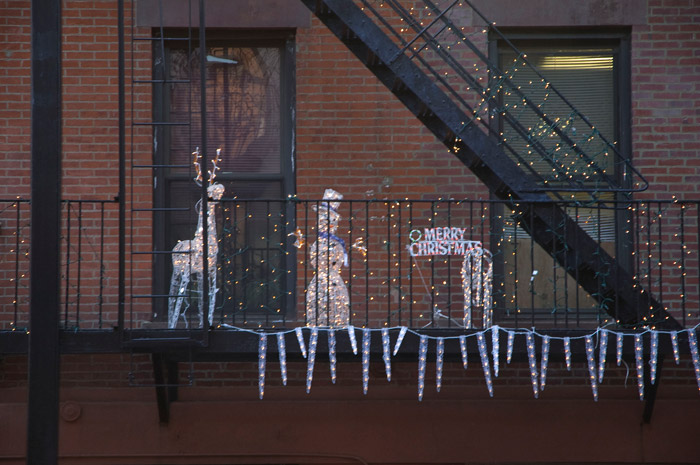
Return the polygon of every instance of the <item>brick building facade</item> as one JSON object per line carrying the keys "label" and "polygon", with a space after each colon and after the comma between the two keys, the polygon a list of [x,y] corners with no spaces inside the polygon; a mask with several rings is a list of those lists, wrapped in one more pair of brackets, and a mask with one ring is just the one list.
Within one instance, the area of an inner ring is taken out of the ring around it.
{"label": "brick building facade", "polygon": [[[177,398],[170,405],[168,423],[161,423],[154,387],[154,358],[147,348],[135,346],[87,354],[69,343],[61,359],[60,464],[248,463],[693,463],[700,460],[694,433],[700,425],[700,404],[690,352],[684,349],[679,366],[669,356],[652,406],[638,399],[632,346],[625,348],[625,364],[616,368],[612,354],[598,403],[592,401],[582,340],[569,372],[557,345],[550,365],[546,391],[533,400],[527,354],[523,345],[494,381],[495,398],[489,398],[477,355],[473,351],[468,371],[463,369],[456,343],[445,363],[441,393],[434,392],[435,360],[429,359],[424,400],[416,401],[416,338],[407,337],[408,354],[394,359],[392,382],[386,383],[380,351],[372,355],[369,392],[363,396],[361,358],[346,352],[339,359],[337,383],[330,384],[328,356],[319,357],[310,394],[305,393],[307,362],[291,347],[287,387],[281,386],[279,366],[269,357],[265,400],[259,401],[257,346],[234,347],[229,356],[208,353],[189,362],[190,352],[180,350]],[[392,212],[384,200],[494,199],[488,188],[366,68],[326,26],[299,1],[207,1],[209,37],[238,46],[273,43],[292,71],[280,82],[293,88],[277,130],[287,135],[289,160],[281,162],[282,192],[317,201],[329,187],[356,201],[375,200],[384,214],[372,227],[384,229]],[[615,43],[615,137],[650,186],[632,197],[649,202],[698,199],[700,132],[700,6],[692,0],[534,1],[473,2],[514,42],[537,49],[555,40],[588,48]],[[63,1],[63,198],[104,201],[101,207],[77,202],[64,208],[65,217],[86,222],[65,226],[61,235],[88,243],[88,252],[72,257],[67,245],[64,330],[106,330],[118,325],[117,254],[112,238],[119,234],[115,198],[119,195],[117,1]],[[0,35],[4,53],[0,54],[0,135],[6,154],[0,161],[4,174],[0,192],[0,253],[10,258],[0,267],[0,333],[25,333],[28,328],[29,210],[30,178],[30,1],[0,1]],[[131,254],[151,249],[162,224],[152,212],[137,212],[158,203],[154,180],[159,175],[133,167],[153,164],[158,142],[151,126],[131,126],[127,138],[129,173],[127,192],[132,212],[127,219],[129,245],[127,329],[161,328],[152,303],[133,296],[158,293],[159,265],[149,255]],[[0,463],[24,463],[27,380],[26,340],[8,338],[18,344],[0,357]],[[136,86],[135,81],[156,79],[159,41],[130,41],[127,64],[127,121],[152,121],[161,103],[152,83]],[[162,14],[156,1],[125,2],[129,38],[174,36],[195,22],[182,13],[188,2],[167,2]],[[697,322],[698,284],[672,277],[651,287],[666,290],[665,306],[690,329]],[[681,261],[697,277],[697,222],[688,223],[690,255],[649,252],[669,269]],[[393,249],[374,230],[366,245],[389,252],[364,262],[357,249],[351,250],[351,263],[377,269],[377,279],[391,280],[380,269]],[[485,53],[498,53],[498,37],[461,12]],[[358,313],[356,325],[387,326],[381,304],[367,304],[367,314]],[[294,297],[301,303],[311,273],[300,248]],[[367,277],[356,282],[382,297],[381,285]],[[535,263],[529,263],[520,280],[526,281]],[[469,213],[453,213],[455,221],[467,220]],[[641,421],[650,407],[654,410],[649,423]],[[518,290],[504,287],[503,294],[512,293],[517,301]],[[459,285],[458,271],[446,279]],[[483,204],[468,211],[484,214]],[[399,300],[387,290],[392,307]],[[356,216],[367,221],[380,213]]]}

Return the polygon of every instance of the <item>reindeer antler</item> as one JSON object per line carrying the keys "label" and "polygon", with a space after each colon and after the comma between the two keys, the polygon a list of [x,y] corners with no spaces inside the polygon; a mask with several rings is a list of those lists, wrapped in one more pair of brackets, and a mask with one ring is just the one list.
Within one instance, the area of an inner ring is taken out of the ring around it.
{"label": "reindeer antler", "polygon": [[218,165],[221,160],[221,148],[216,149],[216,155],[212,162],[213,167],[209,172],[208,170],[209,178],[209,185],[212,185],[216,176],[216,172],[220,169]]}
{"label": "reindeer antler", "polygon": [[[201,166],[200,162],[201,158],[201,152],[198,146],[196,150],[192,152],[193,158],[193,164],[195,168],[196,172],[196,176],[194,180],[199,186],[203,180]],[[207,171],[209,176],[208,180],[208,184],[211,185],[213,184],[216,176],[216,172],[221,169],[218,165],[221,160],[221,148],[216,149],[216,155],[212,161],[212,169]]]}
{"label": "reindeer antler", "polygon": [[196,172],[196,176],[193,180],[199,185],[201,185],[202,179],[201,166],[199,162],[201,158],[201,153],[199,147],[196,147],[195,151],[192,152],[193,158],[194,156],[193,162]]}

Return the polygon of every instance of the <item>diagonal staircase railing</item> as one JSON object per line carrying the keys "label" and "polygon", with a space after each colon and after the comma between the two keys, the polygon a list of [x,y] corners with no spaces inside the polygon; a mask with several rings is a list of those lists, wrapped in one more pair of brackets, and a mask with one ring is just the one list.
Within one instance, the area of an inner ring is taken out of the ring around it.
{"label": "diagonal staircase railing", "polygon": [[[676,328],[681,327],[656,300],[641,288],[638,281],[579,226],[575,219],[559,208],[553,208],[550,201],[565,192],[574,192],[594,200],[604,192],[629,192],[646,188],[646,182],[605,138],[542,76],[539,81],[546,94],[540,103],[531,99],[509,78],[521,66],[528,66],[526,57],[519,53],[511,70],[502,71],[490,62],[483,52],[487,29],[476,30],[457,25],[456,18],[467,14],[481,16],[468,1],[448,0],[445,9],[430,0],[415,0],[408,9],[398,0],[301,0],[359,59],[362,63],[498,197],[512,202],[514,218],[578,283],[598,301],[601,308],[623,325],[653,324],[659,327]],[[556,108],[567,108],[564,118],[547,114],[554,95],[558,100]],[[454,41],[437,39],[442,33],[457,36]],[[574,125],[590,129],[578,131]]]}

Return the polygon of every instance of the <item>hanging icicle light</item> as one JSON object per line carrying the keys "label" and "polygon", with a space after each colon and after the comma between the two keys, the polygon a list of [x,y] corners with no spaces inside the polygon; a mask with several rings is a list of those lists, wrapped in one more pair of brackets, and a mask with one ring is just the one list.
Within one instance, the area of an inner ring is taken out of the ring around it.
{"label": "hanging icicle light", "polygon": [[317,349],[318,337],[318,327],[312,327],[311,334],[309,342],[309,347],[307,368],[306,387],[306,394],[310,393],[311,386],[313,377],[313,372],[314,368]]}
{"label": "hanging icicle light", "polygon": [[461,335],[463,336],[459,336],[460,348],[461,353],[461,357],[464,369],[466,370],[468,366],[467,340],[465,335]]}
{"label": "hanging icicle light", "polygon": [[496,325],[491,328],[492,340],[492,347],[493,367],[494,377],[498,377],[499,373],[499,355],[500,351],[499,336],[499,327]]}
{"label": "hanging icicle light", "polygon": [[295,330],[296,335],[299,346],[303,357],[306,358],[307,356],[306,348],[301,327],[296,327]]}
{"label": "hanging icicle light", "polygon": [[258,377],[259,397],[262,401],[264,395],[265,383],[266,362],[267,356],[267,334],[263,333],[259,335],[258,360]]}
{"label": "hanging icicle light", "polygon": [[421,335],[419,344],[418,365],[418,400],[422,401],[424,391],[425,383],[425,372],[426,370],[427,358],[428,340],[426,336]]}
{"label": "hanging icicle light", "polygon": [[443,367],[444,355],[445,351],[444,346],[444,338],[437,338],[436,357],[436,389],[439,393],[441,388],[442,383]]}
{"label": "hanging icicle light", "polygon": [[363,388],[363,393],[367,394],[368,389],[369,373],[370,351],[370,345],[371,331],[367,328],[363,328],[362,333],[363,333],[362,342],[362,366]]}
{"label": "hanging icicle light", "polygon": [[508,336],[507,339],[507,363],[510,364],[512,357],[514,342],[515,332],[513,331],[507,331]]}
{"label": "hanging icicle light", "polygon": [[358,354],[357,340],[356,339],[355,330],[354,326],[350,325],[347,328],[349,338],[352,350],[354,355]]}
{"label": "hanging icicle light", "polygon": [[676,365],[680,364],[679,346],[678,339],[678,333],[674,331],[670,333],[671,340],[674,358]]}
{"label": "hanging icicle light", "polygon": [[643,357],[643,353],[642,336],[638,334],[635,334],[634,337],[635,359],[636,363],[637,377],[639,396],[640,400],[644,400],[644,376]]}
{"label": "hanging icicle light", "polygon": [[594,357],[594,352],[593,339],[591,335],[587,335],[585,338],[585,344],[588,367],[591,384],[594,399],[597,403],[598,399],[598,386],[596,368]]}
{"label": "hanging icicle light", "polygon": [[697,335],[696,337],[695,328],[686,330],[688,333],[689,345],[693,362],[696,379],[698,386],[699,391],[700,389],[700,356],[698,348]]}
{"label": "hanging icicle light", "polygon": [[479,332],[477,335],[478,346],[482,364],[482,367],[488,391],[490,396],[493,397],[493,388],[491,374],[490,370],[489,361],[485,339],[483,332]]}
{"label": "hanging icicle light", "polygon": [[529,330],[526,335],[527,352],[528,354],[529,366],[531,377],[531,382],[533,390],[534,397],[538,398],[539,394],[538,383],[538,376],[536,362],[535,349],[534,334]]}
{"label": "hanging icicle light", "polygon": [[337,371],[336,341],[335,330],[331,328],[328,331],[328,339],[329,357],[331,380],[334,385],[336,383]]}
{"label": "hanging icicle light", "polygon": [[279,357],[281,377],[283,385],[286,386],[287,384],[287,371],[286,354],[285,333],[278,333],[277,336],[278,351]]}
{"label": "hanging icicle light", "polygon": [[399,333],[397,340],[394,347],[393,354],[395,356],[396,356],[402,343],[407,332],[408,328],[404,326],[402,326]]}
{"label": "hanging icicle light", "polygon": [[569,337],[565,337],[563,343],[564,341],[564,347],[566,366],[568,371],[571,371],[572,364],[571,361],[571,352],[570,339]]}
{"label": "hanging icicle light", "polygon": [[382,341],[383,355],[383,359],[385,367],[386,377],[387,375],[387,381],[391,382],[391,360],[390,345],[389,328],[382,328],[381,331]]}
{"label": "hanging icicle light", "polygon": [[598,382],[602,383],[604,376],[605,367],[607,355],[608,335],[608,331],[603,329],[600,332],[599,362],[598,373]]}
{"label": "hanging icicle light", "polygon": [[540,379],[540,391],[544,391],[545,387],[549,356],[550,346],[550,336],[543,336],[542,341],[542,354],[541,358]]}
{"label": "hanging icicle light", "polygon": [[616,348],[616,360],[617,366],[621,365],[623,349],[623,344],[624,334],[622,333],[617,333]]}
{"label": "hanging icicle light", "polygon": [[652,330],[650,334],[650,358],[649,362],[650,366],[650,381],[653,385],[656,380],[657,369],[658,359],[658,332],[653,330]]}

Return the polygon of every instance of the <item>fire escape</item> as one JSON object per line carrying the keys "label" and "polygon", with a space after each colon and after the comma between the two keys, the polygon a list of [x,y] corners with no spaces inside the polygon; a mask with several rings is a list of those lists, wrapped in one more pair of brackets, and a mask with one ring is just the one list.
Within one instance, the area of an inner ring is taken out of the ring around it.
{"label": "fire escape", "polygon": [[[358,0],[302,0],[305,4],[426,127],[500,199],[508,201],[515,221],[587,291],[595,298],[600,306],[621,325],[632,326],[639,323],[652,323],[669,330],[682,327],[640,284],[625,266],[604,250],[580,226],[572,211],[551,205],[553,200],[574,198],[582,202],[629,198],[629,193],[646,189],[646,182],[610,142],[549,83],[508,40],[469,0],[426,0],[413,2]],[[517,57],[509,69],[501,69],[490,61],[485,51],[485,33],[491,33],[511,46]],[[519,68],[526,68],[535,78],[531,88],[537,88],[541,99],[533,100],[512,78]],[[547,107],[557,109],[557,115],[547,114]]]}

